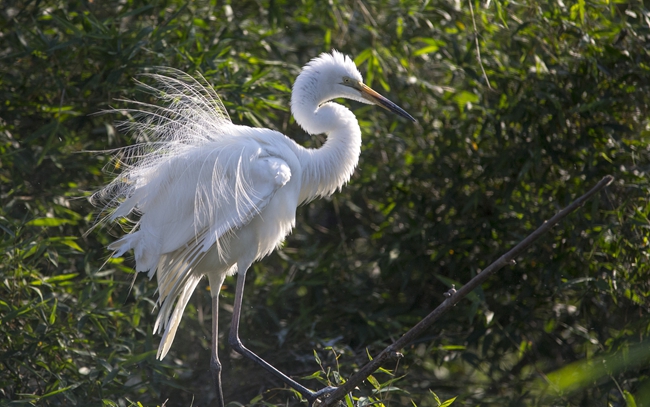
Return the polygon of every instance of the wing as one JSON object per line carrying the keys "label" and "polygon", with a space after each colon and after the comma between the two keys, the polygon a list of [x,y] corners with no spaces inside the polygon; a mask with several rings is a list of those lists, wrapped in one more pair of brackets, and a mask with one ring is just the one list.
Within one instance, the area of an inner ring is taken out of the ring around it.
{"label": "wing", "polygon": [[282,155],[269,153],[268,146],[283,135],[273,131],[233,125],[220,99],[203,78],[196,80],[177,70],[162,71],[170,76],[147,74],[159,84],[157,88],[140,83],[145,90],[164,102],[166,107],[137,102],[135,109],[125,110],[126,114],[134,116],[139,120],[121,124],[135,134],[140,144],[120,150],[113,162],[123,170],[110,184],[93,195],[93,203],[103,207],[109,214],[104,220],[130,219],[135,223],[129,233],[109,246],[117,257],[134,249],[137,271],[147,271],[150,279],[157,270],[160,308],[155,331],[165,331],[157,356],[162,359],[169,350],[184,309],[201,277],[193,271],[208,250],[214,247],[222,258],[222,267],[228,267],[227,236],[245,225],[266,207],[278,189],[285,185],[291,177],[291,169]]}
{"label": "wing", "polygon": [[111,215],[103,219],[113,221],[122,218],[132,219],[135,225],[126,236],[109,246],[118,256],[134,248],[137,271],[150,271],[150,277],[158,263],[161,254],[176,251],[184,245],[199,246],[201,254],[214,244],[219,245],[221,236],[247,222],[266,205],[278,187],[287,182],[292,174],[282,157],[273,157],[265,151],[264,144],[282,135],[273,131],[233,125],[220,99],[204,78],[195,79],[181,71],[165,68],[157,70],[163,74],[145,74],[157,82],[157,87],[138,83],[148,92],[160,99],[166,106],[135,102],[137,108],[125,111],[139,120],[121,124],[138,138],[142,143],[118,151],[115,166],[123,171],[106,187],[94,194],[92,201],[101,206]]}
{"label": "wing", "polygon": [[[150,278],[164,253],[178,252],[173,261],[188,265],[195,264],[200,256],[214,246],[223,260],[228,257],[228,251],[221,238],[246,224],[266,206],[277,190],[287,183],[291,176],[290,168],[282,158],[269,155],[260,143],[250,138],[233,137],[229,140],[223,140],[188,149],[184,154],[180,154],[138,174],[138,178],[131,180],[134,185],[131,195],[113,212],[112,219],[134,212],[142,213],[136,230],[109,246],[119,256],[134,248],[137,271],[150,271]],[[162,265],[165,269],[178,269],[174,264]]]}
{"label": "wing", "polygon": [[195,149],[166,162],[136,181],[133,193],[116,211],[113,216],[134,211],[143,213],[136,229],[108,247],[118,256],[133,248],[137,271],[147,271],[150,278],[157,273],[160,310],[153,332],[164,332],[157,357],[162,359],[167,353],[172,343],[183,312],[195,288],[202,276],[193,272],[208,250],[217,250],[224,266],[229,267],[227,247],[223,242],[229,235],[245,225],[265,208],[278,190],[288,182],[291,176],[290,168],[283,159],[266,154],[264,149],[256,142],[242,139],[229,144],[209,145]]}

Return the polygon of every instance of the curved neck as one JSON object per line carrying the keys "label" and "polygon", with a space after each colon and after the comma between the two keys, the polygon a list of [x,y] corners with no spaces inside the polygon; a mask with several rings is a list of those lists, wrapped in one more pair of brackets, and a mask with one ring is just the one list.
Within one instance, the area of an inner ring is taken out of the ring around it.
{"label": "curved neck", "polygon": [[327,139],[323,146],[317,149],[303,149],[299,156],[302,166],[302,185],[300,195],[300,201],[305,202],[316,198],[330,195],[343,186],[350,178],[358,162],[361,149],[361,132],[356,118],[352,112],[343,106],[329,101],[314,110],[309,111],[307,103],[292,103],[294,116],[299,125],[310,134],[327,134]]}

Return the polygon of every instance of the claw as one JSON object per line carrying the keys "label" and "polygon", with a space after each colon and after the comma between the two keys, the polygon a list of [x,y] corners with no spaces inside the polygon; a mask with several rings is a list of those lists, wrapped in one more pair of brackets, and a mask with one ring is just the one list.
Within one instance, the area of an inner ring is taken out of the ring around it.
{"label": "claw", "polygon": [[314,407],[318,407],[323,402],[319,399],[322,397],[326,398],[332,393],[337,390],[337,387],[328,386],[324,388],[307,396],[308,402],[309,402],[309,406]]}

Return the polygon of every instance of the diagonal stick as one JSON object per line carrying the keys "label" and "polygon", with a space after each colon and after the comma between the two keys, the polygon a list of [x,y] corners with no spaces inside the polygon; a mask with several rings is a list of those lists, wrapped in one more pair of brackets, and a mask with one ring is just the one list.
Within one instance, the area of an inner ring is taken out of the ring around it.
{"label": "diagonal stick", "polygon": [[608,185],[614,180],[613,176],[607,175],[602,179],[589,191],[578,198],[543,224],[513,248],[483,270],[462,287],[452,294],[435,309],[394,343],[385,348],[379,355],[365,365],[345,383],[339,387],[322,400],[316,400],[314,407],[324,407],[333,405],[372,374],[387,360],[399,356],[399,351],[411,343],[444,314],[462,299],[484,282],[493,274],[508,264],[514,264],[514,259],[540,237],[547,232],[554,226],[585,203],[588,199]]}

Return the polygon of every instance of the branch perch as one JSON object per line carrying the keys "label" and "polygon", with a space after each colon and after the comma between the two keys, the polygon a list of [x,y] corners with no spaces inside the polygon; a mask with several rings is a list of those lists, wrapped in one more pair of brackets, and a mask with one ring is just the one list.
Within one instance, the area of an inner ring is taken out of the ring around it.
{"label": "branch perch", "polygon": [[345,383],[321,399],[315,401],[314,406],[319,407],[330,406],[340,400],[379,368],[387,360],[394,357],[399,351],[410,344],[444,314],[476,288],[483,283],[492,275],[508,264],[514,264],[514,259],[540,237],[547,232],[554,226],[585,203],[588,199],[611,183],[614,179],[611,175],[607,175],[589,191],[578,198],[539,227],[522,241],[483,270],[462,287],[455,291],[451,290],[450,296],[435,309],[394,343],[385,348],[379,355],[365,365]]}

